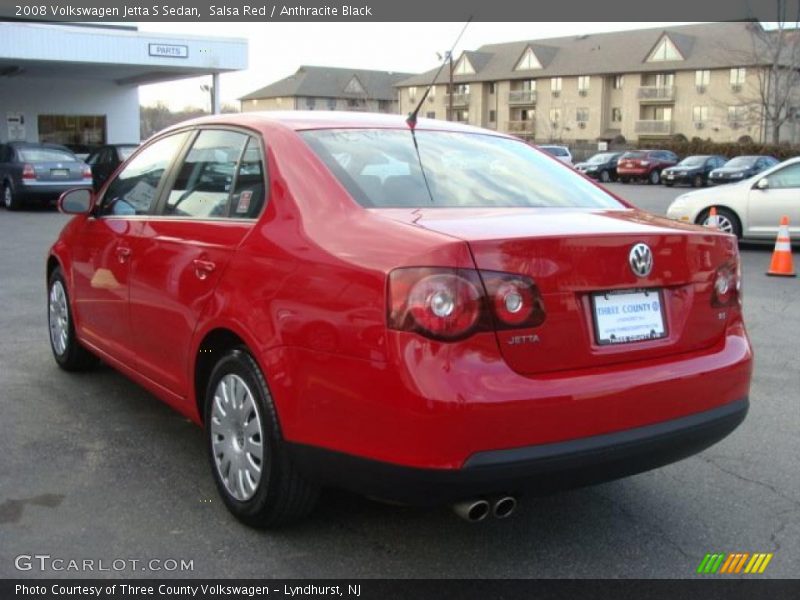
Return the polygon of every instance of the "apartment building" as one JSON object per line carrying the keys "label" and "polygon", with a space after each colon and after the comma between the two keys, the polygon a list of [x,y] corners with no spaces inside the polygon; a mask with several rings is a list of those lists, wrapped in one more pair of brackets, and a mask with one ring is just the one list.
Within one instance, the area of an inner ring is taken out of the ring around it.
{"label": "apartment building", "polygon": [[[444,68],[420,112],[421,116],[460,121],[517,135],[530,140],[564,142],[624,139],[630,141],[667,138],[677,134],[722,142],[735,141],[745,135],[760,141],[765,125],[758,109],[759,72],[762,68],[753,50],[752,23],[735,22],[680,26],[485,45],[476,51],[463,52],[452,64],[452,102],[448,94],[449,68]],[[410,112],[416,105],[435,74],[435,69],[399,82],[401,113]],[[790,123],[785,126],[786,139],[798,142],[799,123]]]}
{"label": "apartment building", "polygon": [[341,110],[398,113],[397,89],[393,85],[408,78],[411,74],[379,71],[313,66],[301,66],[294,74],[239,98],[242,111],[279,110]]}

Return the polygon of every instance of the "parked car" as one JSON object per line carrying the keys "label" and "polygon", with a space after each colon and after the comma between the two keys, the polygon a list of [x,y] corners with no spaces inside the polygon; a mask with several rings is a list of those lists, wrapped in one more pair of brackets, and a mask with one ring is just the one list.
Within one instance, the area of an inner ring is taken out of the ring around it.
{"label": "parked car", "polygon": [[339,486],[377,498],[409,504],[450,504],[469,521],[510,515],[522,490],[538,493],[621,477],[681,459],[718,441],[738,426],[747,412],[752,357],[738,298],[739,257],[734,237],[640,212],[511,136],[450,122],[422,120],[412,129],[400,115],[289,111],[214,116],[180,124],[153,137],[95,194],[89,189],[72,190],[60,197],[60,210],[74,215],[51,248],[47,262],[49,339],[57,365],[69,371],[91,366],[98,356],[197,423],[204,424],[211,471],[225,505],[239,520],[254,526],[275,526],[308,513],[321,486]]}
{"label": "parked car", "polygon": [[777,159],[771,156],[742,156],[736,157],[728,161],[721,167],[713,170],[709,176],[709,184],[724,184],[742,180],[753,176],[778,163]]}
{"label": "parked car", "polygon": [[679,159],[673,152],[664,150],[636,150],[624,153],[619,159],[617,169],[619,179],[623,184],[635,180],[644,180],[655,186],[660,183],[662,169],[676,165]]}
{"label": "parked car", "polygon": [[800,158],[793,158],[772,167],[761,173],[746,180],[721,187],[695,191],[678,196],[668,208],[667,216],[686,223],[709,224],[710,207],[716,207],[718,228],[742,238],[775,240],[781,217],[789,215],[790,237],[794,235],[794,241],[800,241]]}
{"label": "parked car", "polygon": [[608,183],[617,179],[617,162],[623,153],[619,152],[602,152],[594,155],[586,161],[575,165],[575,169],[592,178],[600,180],[601,182]]}
{"label": "parked car", "polygon": [[713,155],[696,155],[687,157],[680,161],[677,165],[664,169],[661,174],[663,184],[667,186],[672,186],[678,184],[687,184],[693,187],[702,187],[707,185],[710,172],[715,169],[724,165],[727,159],[721,156]]}
{"label": "parked car", "polygon": [[99,148],[89,155],[86,161],[91,167],[94,185],[94,189],[99,189],[112,173],[126,160],[133,154],[138,147],[138,144],[110,144]]}
{"label": "parked car", "polygon": [[541,145],[537,148],[551,155],[568,165],[572,166],[573,162],[571,152],[567,146],[557,145]]}
{"label": "parked car", "polygon": [[53,144],[39,144],[23,142],[11,142],[0,146],[0,187],[2,191],[2,205],[9,210],[18,210],[31,201],[46,202],[56,199],[63,192],[78,185],[91,184],[91,172],[88,166],[76,158],[74,154],[65,147]]}

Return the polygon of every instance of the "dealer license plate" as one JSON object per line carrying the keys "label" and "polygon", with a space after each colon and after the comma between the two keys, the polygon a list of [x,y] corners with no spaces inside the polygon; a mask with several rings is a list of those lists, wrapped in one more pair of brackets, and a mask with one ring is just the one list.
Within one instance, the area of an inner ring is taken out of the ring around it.
{"label": "dealer license plate", "polygon": [[592,301],[597,341],[600,345],[616,344],[658,339],[666,336],[666,332],[661,290],[656,289],[631,290],[596,293],[592,295]]}

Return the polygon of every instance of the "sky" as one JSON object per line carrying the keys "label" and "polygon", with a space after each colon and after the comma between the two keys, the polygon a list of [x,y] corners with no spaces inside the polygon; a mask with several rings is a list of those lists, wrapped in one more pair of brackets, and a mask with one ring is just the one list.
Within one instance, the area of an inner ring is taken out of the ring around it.
{"label": "sky", "polygon": [[[416,73],[432,69],[438,65],[437,54],[449,50],[464,25],[460,23],[252,23],[158,23],[138,22],[139,30],[165,33],[246,38],[249,43],[249,68],[244,71],[221,75],[221,102],[238,105],[237,98],[294,73],[300,65],[310,65],[383,70]],[[455,51],[455,57],[463,50],[473,50],[484,44],[652,27],[674,26],[680,23],[606,22],[474,23],[469,24]],[[140,104],[147,106],[163,101],[175,111],[189,106],[209,108],[208,94],[200,89],[200,85],[210,83],[210,77],[203,77],[140,87]]]}

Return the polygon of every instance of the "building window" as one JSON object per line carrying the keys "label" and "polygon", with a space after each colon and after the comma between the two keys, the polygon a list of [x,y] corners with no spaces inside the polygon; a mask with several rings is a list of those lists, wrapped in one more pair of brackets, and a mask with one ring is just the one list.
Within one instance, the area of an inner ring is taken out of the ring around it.
{"label": "building window", "polygon": [[709,85],[710,81],[710,70],[697,70],[695,74],[695,84],[699,91],[702,88],[705,92],[705,88]]}
{"label": "building window", "polygon": [[624,84],[624,75],[616,75],[614,76],[613,85],[613,89],[622,89]]}
{"label": "building window", "polygon": [[469,110],[454,110],[454,120],[457,122],[467,123],[469,120]]}
{"label": "building window", "polygon": [[741,91],[742,87],[745,82],[746,74],[746,68],[731,68],[730,71],[730,86],[733,91]]}
{"label": "building window", "polygon": [[584,107],[576,109],[576,122],[587,122],[589,119],[589,109]]}
{"label": "building window", "polygon": [[584,92],[584,94],[589,91],[590,87],[590,76],[578,76],[578,92]]}
{"label": "building window", "polygon": [[102,115],[38,115],[38,122],[39,142],[44,143],[52,143],[66,145],[102,145],[106,143],[106,117]]}
{"label": "building window", "polygon": [[728,106],[728,121],[732,124],[738,125],[742,123],[746,120],[747,116],[747,107],[743,106]]}
{"label": "building window", "polygon": [[426,113],[426,118],[430,119],[434,119],[436,118],[436,114],[435,111],[430,111]]}
{"label": "building window", "polygon": [[414,101],[416,100],[417,91],[417,87],[416,86],[412,86],[408,88],[408,94],[409,100],[413,102]]}
{"label": "building window", "polygon": [[561,108],[552,108],[549,113],[551,125],[554,127],[558,127],[558,126],[561,121]]}
{"label": "building window", "polygon": [[335,98],[330,98],[328,99],[327,100],[327,108],[332,111],[336,110],[337,102]]}
{"label": "building window", "polygon": [[622,109],[618,107],[613,107],[611,113],[611,121],[617,123],[621,123],[622,121]]}
{"label": "building window", "polygon": [[306,106],[307,110],[314,110],[316,102],[315,103],[315,98],[306,98]]}
{"label": "building window", "polygon": [[704,122],[708,120],[709,110],[708,106],[703,105],[701,106],[694,106],[692,110],[693,120],[695,123],[700,122]]}
{"label": "building window", "polygon": [[453,87],[454,92],[452,93],[457,94],[469,94],[470,92],[470,85],[468,84],[455,84]]}
{"label": "building window", "polygon": [[562,89],[562,77],[555,77],[551,79],[551,92],[553,96],[558,97]]}
{"label": "building window", "polygon": [[670,38],[665,34],[651,53],[647,60],[649,62],[672,61],[683,60],[683,57],[677,49]]}
{"label": "building window", "polygon": [[490,110],[488,116],[489,122],[491,123],[495,123],[496,121],[496,111],[494,110]]}
{"label": "building window", "polygon": [[496,92],[496,82],[491,82],[489,83],[488,84],[488,91],[490,95],[494,95]]}

